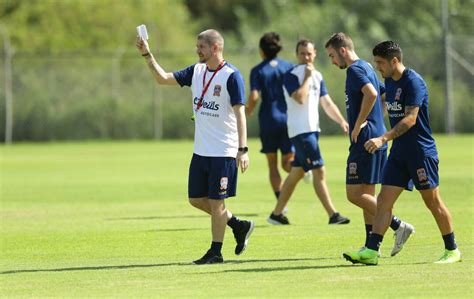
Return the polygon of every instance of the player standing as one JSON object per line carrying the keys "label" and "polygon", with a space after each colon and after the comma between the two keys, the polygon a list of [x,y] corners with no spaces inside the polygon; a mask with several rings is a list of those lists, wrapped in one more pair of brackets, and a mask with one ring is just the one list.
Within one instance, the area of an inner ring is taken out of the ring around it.
{"label": "player standing", "polygon": [[344,253],[344,257],[351,262],[374,265],[378,263],[377,251],[382,241],[392,216],[391,212],[395,202],[404,189],[412,190],[414,184],[428,208],[434,217],[442,236],[445,246],[444,255],[435,263],[452,263],[461,261],[461,254],[457,246],[453,230],[452,218],[449,211],[441,199],[439,189],[438,162],[438,153],[429,123],[429,114],[428,107],[429,101],[426,83],[419,74],[403,65],[402,50],[399,45],[392,41],[386,41],[376,45],[373,51],[374,59],[377,68],[385,79],[386,97],[386,104],[390,120],[391,130],[379,136],[372,138],[365,143],[366,150],[372,153],[385,146],[388,141],[393,140],[390,152],[384,172],[382,182],[382,188],[377,200],[377,210],[374,221],[374,227],[366,249],[362,251]]}
{"label": "player standing", "polygon": [[223,59],[224,39],[218,31],[210,29],[200,33],[197,37],[196,52],[199,58],[199,62],[185,69],[172,73],[167,73],[156,61],[150,51],[148,43],[138,36],[137,40],[137,48],[146,61],[154,77],[159,84],[187,86],[191,87],[195,120],[194,153],[189,167],[188,190],[189,202],[195,207],[211,215],[212,229],[212,240],[211,247],[202,258],[194,261],[195,264],[204,264],[223,263],[223,258],[221,252],[225,231],[226,224],[232,228],[237,244],[234,253],[238,255],[244,251],[254,227],[254,221],[239,220],[225,207],[225,198],[236,196],[237,170],[239,166],[244,173],[249,164],[245,110],[244,82],[240,73],[236,68]]}
{"label": "player standing", "polygon": [[[347,69],[347,74],[345,86],[346,100],[346,111],[349,124],[350,140],[349,156],[347,161],[346,174],[346,194],[349,201],[363,209],[366,235],[365,242],[363,249],[367,246],[369,236],[373,228],[373,218],[376,212],[375,184],[380,183],[382,172],[386,159],[387,144],[383,145],[376,151],[369,153],[364,147],[364,143],[371,138],[379,136],[386,132],[383,116],[383,105],[381,95],[384,91],[384,85],[379,81],[375,72],[371,65],[357,56],[352,39],[344,33],[335,33],[327,42],[325,46],[332,63],[341,69]],[[391,253],[392,257],[400,252],[404,244],[414,231],[413,226],[400,220],[393,215],[389,226],[395,231],[395,243]]]}

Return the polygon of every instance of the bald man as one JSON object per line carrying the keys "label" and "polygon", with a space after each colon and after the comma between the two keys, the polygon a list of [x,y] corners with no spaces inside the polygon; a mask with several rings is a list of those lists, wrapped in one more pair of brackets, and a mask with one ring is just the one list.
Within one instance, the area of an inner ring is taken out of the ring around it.
{"label": "bald man", "polygon": [[224,40],[221,34],[216,30],[210,29],[200,33],[197,37],[196,50],[199,59],[198,63],[176,72],[166,72],[154,59],[147,41],[137,36],[136,46],[139,52],[144,58],[155,79],[159,84],[170,85],[189,86],[192,91],[193,119],[195,124],[194,153],[190,164],[188,180],[188,197],[191,205],[211,215],[212,230],[212,241],[210,249],[199,259],[192,262],[197,265],[206,264],[223,263],[223,258],[221,253],[226,225],[231,226],[236,241],[235,254],[239,255],[245,250],[250,236],[254,227],[254,222],[241,220],[234,216],[225,206],[225,199],[236,196],[237,179],[238,167],[244,173],[249,165],[245,108],[245,96],[243,79],[238,69],[223,59]]}

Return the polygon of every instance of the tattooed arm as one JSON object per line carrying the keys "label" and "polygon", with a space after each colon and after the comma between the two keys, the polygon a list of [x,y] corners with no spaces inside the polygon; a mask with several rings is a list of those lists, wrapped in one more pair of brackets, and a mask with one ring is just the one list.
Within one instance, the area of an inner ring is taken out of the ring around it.
{"label": "tattooed arm", "polygon": [[165,72],[161,66],[157,63],[152,54],[149,48],[147,41],[137,36],[136,46],[141,55],[146,59],[147,65],[155,79],[159,84],[173,85],[177,85],[178,83],[174,77],[173,73],[169,73]]}
{"label": "tattooed arm", "polygon": [[373,153],[387,142],[396,138],[404,134],[412,127],[416,124],[417,114],[418,116],[419,106],[405,106],[405,114],[404,118],[397,123],[391,130],[387,132],[383,135],[379,137],[368,140],[365,144],[365,148],[369,153]]}

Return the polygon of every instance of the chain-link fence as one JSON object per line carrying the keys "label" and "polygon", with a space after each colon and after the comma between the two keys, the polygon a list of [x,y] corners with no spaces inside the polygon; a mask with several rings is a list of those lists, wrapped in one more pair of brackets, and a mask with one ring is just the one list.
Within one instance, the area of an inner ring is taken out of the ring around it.
{"label": "chain-link fence", "polygon": [[[190,90],[186,88],[160,86],[155,83],[143,59],[133,48],[102,52],[80,52],[56,54],[20,52],[12,53],[11,58],[12,134],[13,141],[33,140],[98,139],[133,139],[192,138],[195,124],[189,119],[192,114]],[[456,132],[474,132],[474,122],[472,115],[473,74],[474,42],[472,37],[452,37],[452,50],[450,54],[452,61],[453,91],[452,89],[455,120]],[[425,77],[430,89],[430,103],[431,123],[434,130],[440,132],[444,131],[444,61],[423,60],[423,52],[438,46],[441,58],[443,49],[442,44],[404,46],[406,65],[415,69]],[[338,106],[343,109],[345,73],[332,66],[324,53],[324,49],[319,49],[316,67],[322,71],[331,95]],[[192,44],[189,49],[170,52],[154,51],[156,58],[166,71],[173,71],[195,63],[196,57]],[[240,69],[248,87],[249,70],[260,61],[256,49],[225,50],[225,58]],[[2,54],[0,77],[1,82],[0,103],[0,137],[3,141],[8,135],[7,119],[8,77],[8,56],[4,50]],[[324,134],[339,133],[339,127],[330,121],[328,117],[321,116]],[[258,136],[258,124],[255,116],[248,120],[250,136]],[[359,47],[358,52],[362,59],[372,60],[370,47]],[[294,61],[292,46],[281,56]]]}

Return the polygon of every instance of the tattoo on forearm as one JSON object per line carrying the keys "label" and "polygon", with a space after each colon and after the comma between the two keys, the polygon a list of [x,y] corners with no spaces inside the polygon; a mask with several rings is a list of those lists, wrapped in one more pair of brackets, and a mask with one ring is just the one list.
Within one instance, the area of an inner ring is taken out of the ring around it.
{"label": "tattoo on forearm", "polygon": [[396,138],[402,135],[408,131],[409,129],[408,125],[402,122],[400,122],[393,128],[394,130],[394,134],[393,138]]}
{"label": "tattoo on forearm", "polygon": [[412,118],[412,117],[416,118],[419,107],[415,106],[406,106],[405,109],[405,115],[403,119],[398,123],[394,126],[393,131],[394,129],[394,134],[393,138],[396,138],[402,135],[408,131],[411,127],[404,120],[407,118]]}

